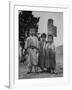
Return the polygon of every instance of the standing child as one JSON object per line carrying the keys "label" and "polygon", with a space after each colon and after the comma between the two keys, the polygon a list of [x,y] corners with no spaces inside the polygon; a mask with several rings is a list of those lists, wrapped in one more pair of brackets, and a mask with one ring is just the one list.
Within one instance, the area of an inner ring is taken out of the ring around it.
{"label": "standing child", "polygon": [[53,73],[54,73],[56,65],[56,57],[55,53],[56,55],[55,49],[55,45],[53,43],[53,36],[52,35],[48,35],[48,42],[46,46],[46,56],[45,65],[47,69],[48,72]]}
{"label": "standing child", "polygon": [[27,57],[28,64],[27,65],[28,69],[28,73],[31,73],[32,71],[33,66],[34,68],[36,73],[37,69],[38,61],[38,51],[37,53],[38,49],[38,40],[36,36],[35,35],[35,29],[36,28],[32,27],[30,29],[30,35],[27,39],[25,43],[25,50],[26,48],[28,59]]}
{"label": "standing child", "polygon": [[41,39],[39,43],[39,63],[38,61],[39,67],[40,67],[42,71],[44,71],[45,65],[45,55],[46,51],[45,53],[46,43],[46,34],[44,32],[41,36]]}

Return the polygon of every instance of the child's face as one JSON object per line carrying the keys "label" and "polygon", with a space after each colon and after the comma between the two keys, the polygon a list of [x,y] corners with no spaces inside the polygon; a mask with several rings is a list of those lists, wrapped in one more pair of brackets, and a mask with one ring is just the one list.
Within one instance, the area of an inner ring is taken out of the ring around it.
{"label": "child's face", "polygon": [[48,40],[51,44],[53,41],[53,37],[52,36],[48,36]]}
{"label": "child's face", "polygon": [[34,35],[35,34],[35,30],[36,29],[32,28],[30,30],[30,35]]}
{"label": "child's face", "polygon": [[42,37],[42,41],[45,41],[46,39],[46,37]]}

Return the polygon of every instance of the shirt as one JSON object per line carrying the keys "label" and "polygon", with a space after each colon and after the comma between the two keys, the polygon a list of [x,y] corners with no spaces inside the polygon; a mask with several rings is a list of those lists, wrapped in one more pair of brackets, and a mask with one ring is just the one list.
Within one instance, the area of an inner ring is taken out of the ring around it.
{"label": "shirt", "polygon": [[29,36],[26,41],[25,44],[25,48],[28,48],[29,46],[33,46],[38,48],[38,40],[36,36]]}

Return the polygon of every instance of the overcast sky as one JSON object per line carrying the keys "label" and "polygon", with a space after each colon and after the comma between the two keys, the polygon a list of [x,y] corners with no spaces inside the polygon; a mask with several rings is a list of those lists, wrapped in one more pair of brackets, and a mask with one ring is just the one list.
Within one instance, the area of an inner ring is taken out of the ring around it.
{"label": "overcast sky", "polygon": [[35,11],[34,13],[33,11],[33,15],[36,17],[40,17],[40,19],[38,24],[39,26],[38,31],[41,33],[45,32],[46,34],[48,30],[47,26],[49,17],[50,19],[51,17],[54,21],[54,25],[57,26],[57,37],[54,38],[54,42],[56,46],[62,45],[63,43],[63,13],[59,12],[39,12]]}

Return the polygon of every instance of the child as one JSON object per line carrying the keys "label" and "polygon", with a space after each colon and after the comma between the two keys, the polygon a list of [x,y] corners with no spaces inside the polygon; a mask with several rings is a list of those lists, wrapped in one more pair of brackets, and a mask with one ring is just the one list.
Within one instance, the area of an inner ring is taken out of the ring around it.
{"label": "child", "polygon": [[39,43],[39,63],[38,61],[39,67],[40,67],[42,71],[44,71],[45,65],[45,53],[46,41],[46,34],[44,32],[41,36],[41,39]]}
{"label": "child", "polygon": [[46,54],[45,65],[47,69],[48,72],[53,73],[54,73],[54,72],[56,65],[56,60],[55,49],[55,45],[53,43],[53,36],[52,35],[48,35],[48,42],[46,46]]}
{"label": "child", "polygon": [[35,70],[35,72],[37,72],[38,58],[38,52],[37,54],[38,46],[38,40],[36,36],[35,35],[35,29],[36,28],[32,27],[30,29],[30,35],[27,39],[25,43],[25,48],[27,52],[28,60],[27,58],[28,64],[28,73],[31,73],[32,71],[33,66]]}

